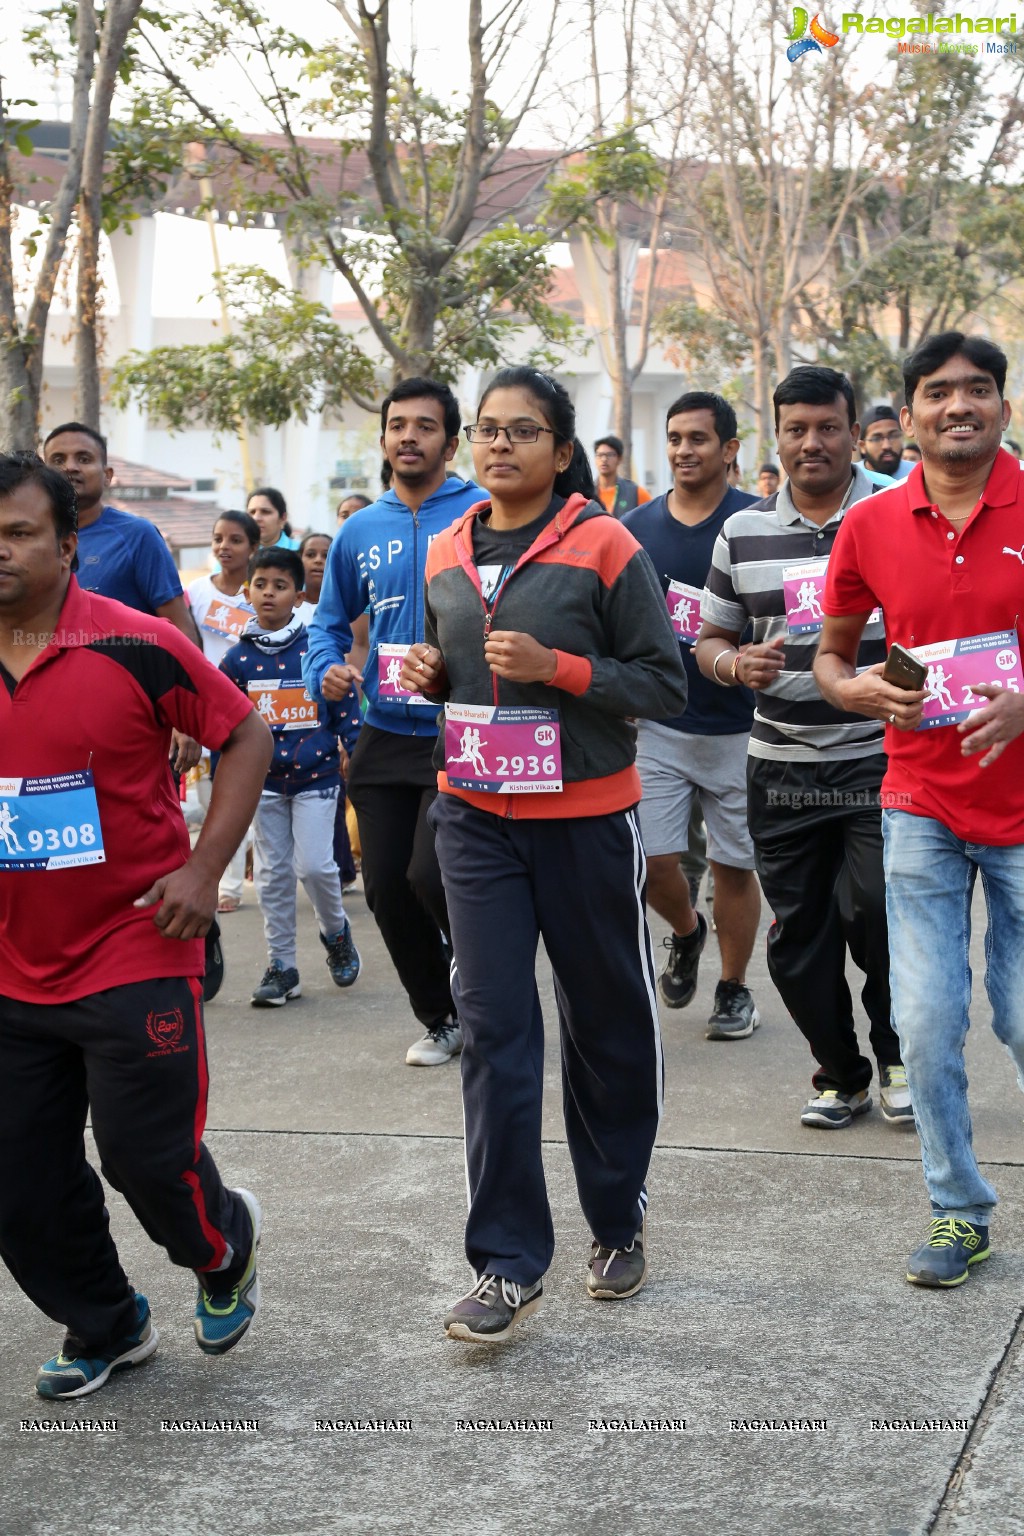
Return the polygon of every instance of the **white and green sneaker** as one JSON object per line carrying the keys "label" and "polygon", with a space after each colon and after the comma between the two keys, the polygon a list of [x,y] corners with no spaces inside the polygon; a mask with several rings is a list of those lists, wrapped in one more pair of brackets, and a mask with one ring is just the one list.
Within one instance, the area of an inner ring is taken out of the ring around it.
{"label": "white and green sneaker", "polygon": [[867,1113],[872,1107],[872,1098],[867,1090],[847,1094],[828,1088],[808,1102],[801,1114],[801,1123],[814,1128],[837,1129],[849,1126],[854,1118]]}

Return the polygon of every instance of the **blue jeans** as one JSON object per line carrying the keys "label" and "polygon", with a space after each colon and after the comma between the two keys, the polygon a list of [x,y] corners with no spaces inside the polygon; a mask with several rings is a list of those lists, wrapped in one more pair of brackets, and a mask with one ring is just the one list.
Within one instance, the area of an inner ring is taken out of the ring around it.
{"label": "blue jeans", "polygon": [[884,856],[893,1007],[920,1138],[925,1180],[934,1213],[986,1226],[997,1199],[995,1190],[980,1174],[973,1150],[963,1049],[969,1023],[972,975],[969,958],[972,891],[980,869],[987,910],[985,987],[993,1010],[993,1028],[1014,1059],[1020,1085],[1024,1089],[1024,846],[989,846],[961,841],[942,822],[900,811],[883,811]]}

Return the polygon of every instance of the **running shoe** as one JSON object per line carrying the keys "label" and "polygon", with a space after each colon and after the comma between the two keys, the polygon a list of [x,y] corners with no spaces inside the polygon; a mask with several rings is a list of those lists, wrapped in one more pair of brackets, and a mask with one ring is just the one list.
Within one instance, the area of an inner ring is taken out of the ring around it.
{"label": "running shoe", "polygon": [[709,1019],[706,1034],[707,1040],[720,1040],[741,1039],[749,1037],[760,1024],[760,1017],[751,993],[747,987],[736,980],[722,980],[717,984],[713,1012]]}
{"label": "running shoe", "polygon": [[699,961],[707,938],[708,926],[706,918],[698,911],[696,928],[691,934],[681,937],[673,933],[663,940],[664,947],[669,950],[669,956],[664,969],[658,979],[658,989],[663,1002],[668,1008],[678,1009],[687,1006],[692,1000],[696,992]]}
{"label": "running shoe", "polygon": [[252,1234],[252,1242],[247,1266],[237,1284],[229,1289],[217,1289],[220,1276],[208,1272],[200,1279],[194,1316],[194,1329],[199,1348],[206,1354],[219,1355],[231,1349],[243,1335],[258,1312],[260,1304],[260,1288],[256,1265],[257,1250],[260,1240],[262,1217],[260,1204],[249,1190],[239,1189],[234,1192],[241,1197],[250,1215]]}
{"label": "running shoe", "polygon": [[299,973],[295,967],[284,968],[272,962],[265,972],[261,982],[251,996],[251,1005],[255,1007],[281,1007],[289,1000],[301,996],[301,987]]}
{"label": "running shoe", "polygon": [[423,1036],[409,1047],[405,1060],[409,1065],[430,1066],[444,1064],[462,1052],[464,1042],[461,1029],[455,1020],[449,1018],[427,1030]]}
{"label": "running shoe", "polygon": [[843,1128],[850,1125],[853,1119],[870,1111],[872,1102],[869,1092],[865,1090],[856,1093],[846,1094],[831,1089],[824,1091],[808,1102],[801,1114],[801,1123],[811,1127],[827,1129]]}
{"label": "running shoe", "polygon": [[542,1304],[543,1290],[542,1279],[526,1287],[500,1276],[485,1273],[468,1294],[455,1303],[445,1316],[444,1325],[447,1337],[457,1340],[481,1343],[495,1342],[505,1338],[513,1327],[537,1311]]}
{"label": "running shoe", "polygon": [[333,980],[337,986],[345,988],[354,984],[360,974],[361,966],[361,959],[352,937],[350,922],[346,919],[345,928],[331,940],[321,933],[320,940],[327,952],[327,966]]}
{"label": "running shoe", "polygon": [[90,1351],[67,1339],[58,1356],[46,1362],[40,1368],[36,1380],[36,1391],[43,1398],[53,1400],[82,1397],[101,1389],[113,1373],[140,1364],[156,1351],[160,1335],[152,1322],[148,1301],[144,1295],[135,1293],[136,1325],[131,1333],[116,1341],[106,1350]]}
{"label": "running shoe", "polygon": [[592,1242],[587,1278],[587,1291],[592,1298],[610,1300],[627,1298],[639,1291],[648,1276],[645,1248],[646,1211],[640,1229],[628,1247],[621,1249],[605,1247],[596,1241]]}
{"label": "running shoe", "polygon": [[898,1063],[891,1066],[879,1066],[880,1089],[879,1096],[882,1115],[889,1123],[915,1128],[915,1119],[905,1067]]}
{"label": "running shoe", "polygon": [[988,1227],[953,1218],[932,1219],[928,1240],[909,1257],[906,1279],[912,1284],[937,1288],[952,1288],[967,1280],[970,1266],[990,1257]]}

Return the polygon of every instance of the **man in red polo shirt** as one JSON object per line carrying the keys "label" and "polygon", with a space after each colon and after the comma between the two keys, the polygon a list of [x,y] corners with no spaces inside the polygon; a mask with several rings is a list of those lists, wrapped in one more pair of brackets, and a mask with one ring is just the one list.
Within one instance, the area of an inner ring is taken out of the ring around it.
{"label": "man in red polo shirt", "polygon": [[[75,493],[67,478],[31,455],[0,456],[0,1079],[5,1089],[0,1131],[0,1254],[24,1293],[68,1331],[62,1349],[38,1373],[36,1387],[43,1398],[76,1398],[97,1390],[115,1371],[144,1361],[158,1345],[148,1303],[127,1281],[110,1234],[102,1184],[85,1157],[83,1134],[88,1110],[106,1181],[120,1190],[150,1237],[200,1280],[193,1327],[201,1350],[221,1354],[241,1337],[259,1306],[255,1259],[260,1220],[259,1203],[247,1191],[227,1189],[203,1141],[208,1075],[202,1017],[203,939],[216,908],[218,879],[255,811],[272,750],[270,734],[245,699],[172,624],[81,589],[72,574],[77,548]],[[167,763],[172,727],[223,752],[204,831],[193,853]]]}
{"label": "man in red polo shirt", "polygon": [[[986,983],[996,1035],[1008,1047],[1024,1082],[1024,743],[1024,680],[1017,626],[1024,604],[1024,480],[1018,462],[999,445],[1011,411],[1003,397],[1007,360],[1001,350],[983,338],[949,332],[927,338],[903,364],[906,402],[900,421],[921,447],[922,461],[903,482],[851,508],[833,548],[824,600],[826,618],[814,671],[823,695],[838,707],[887,721],[888,768],[882,794],[893,1006],[916,1117],[933,1220],[928,1238],[910,1257],[906,1278],[914,1284],[949,1288],[965,1281],[970,1265],[989,1256],[988,1226],[997,1193],[982,1176],[973,1153],[963,1053],[970,998],[969,944],[971,895],[980,869],[988,912]],[[928,668],[924,689],[904,691],[882,679],[880,665],[856,675],[853,661],[867,616],[877,603],[883,610],[887,640],[912,650]]]}

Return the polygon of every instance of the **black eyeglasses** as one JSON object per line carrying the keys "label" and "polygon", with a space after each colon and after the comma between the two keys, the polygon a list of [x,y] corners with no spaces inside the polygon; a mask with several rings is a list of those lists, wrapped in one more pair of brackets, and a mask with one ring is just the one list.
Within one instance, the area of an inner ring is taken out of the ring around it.
{"label": "black eyeglasses", "polygon": [[520,422],[507,426],[501,426],[485,423],[466,426],[464,429],[467,440],[471,443],[494,443],[501,432],[505,433],[510,445],[533,443],[537,441],[541,432],[554,434],[553,430],[531,422]]}

